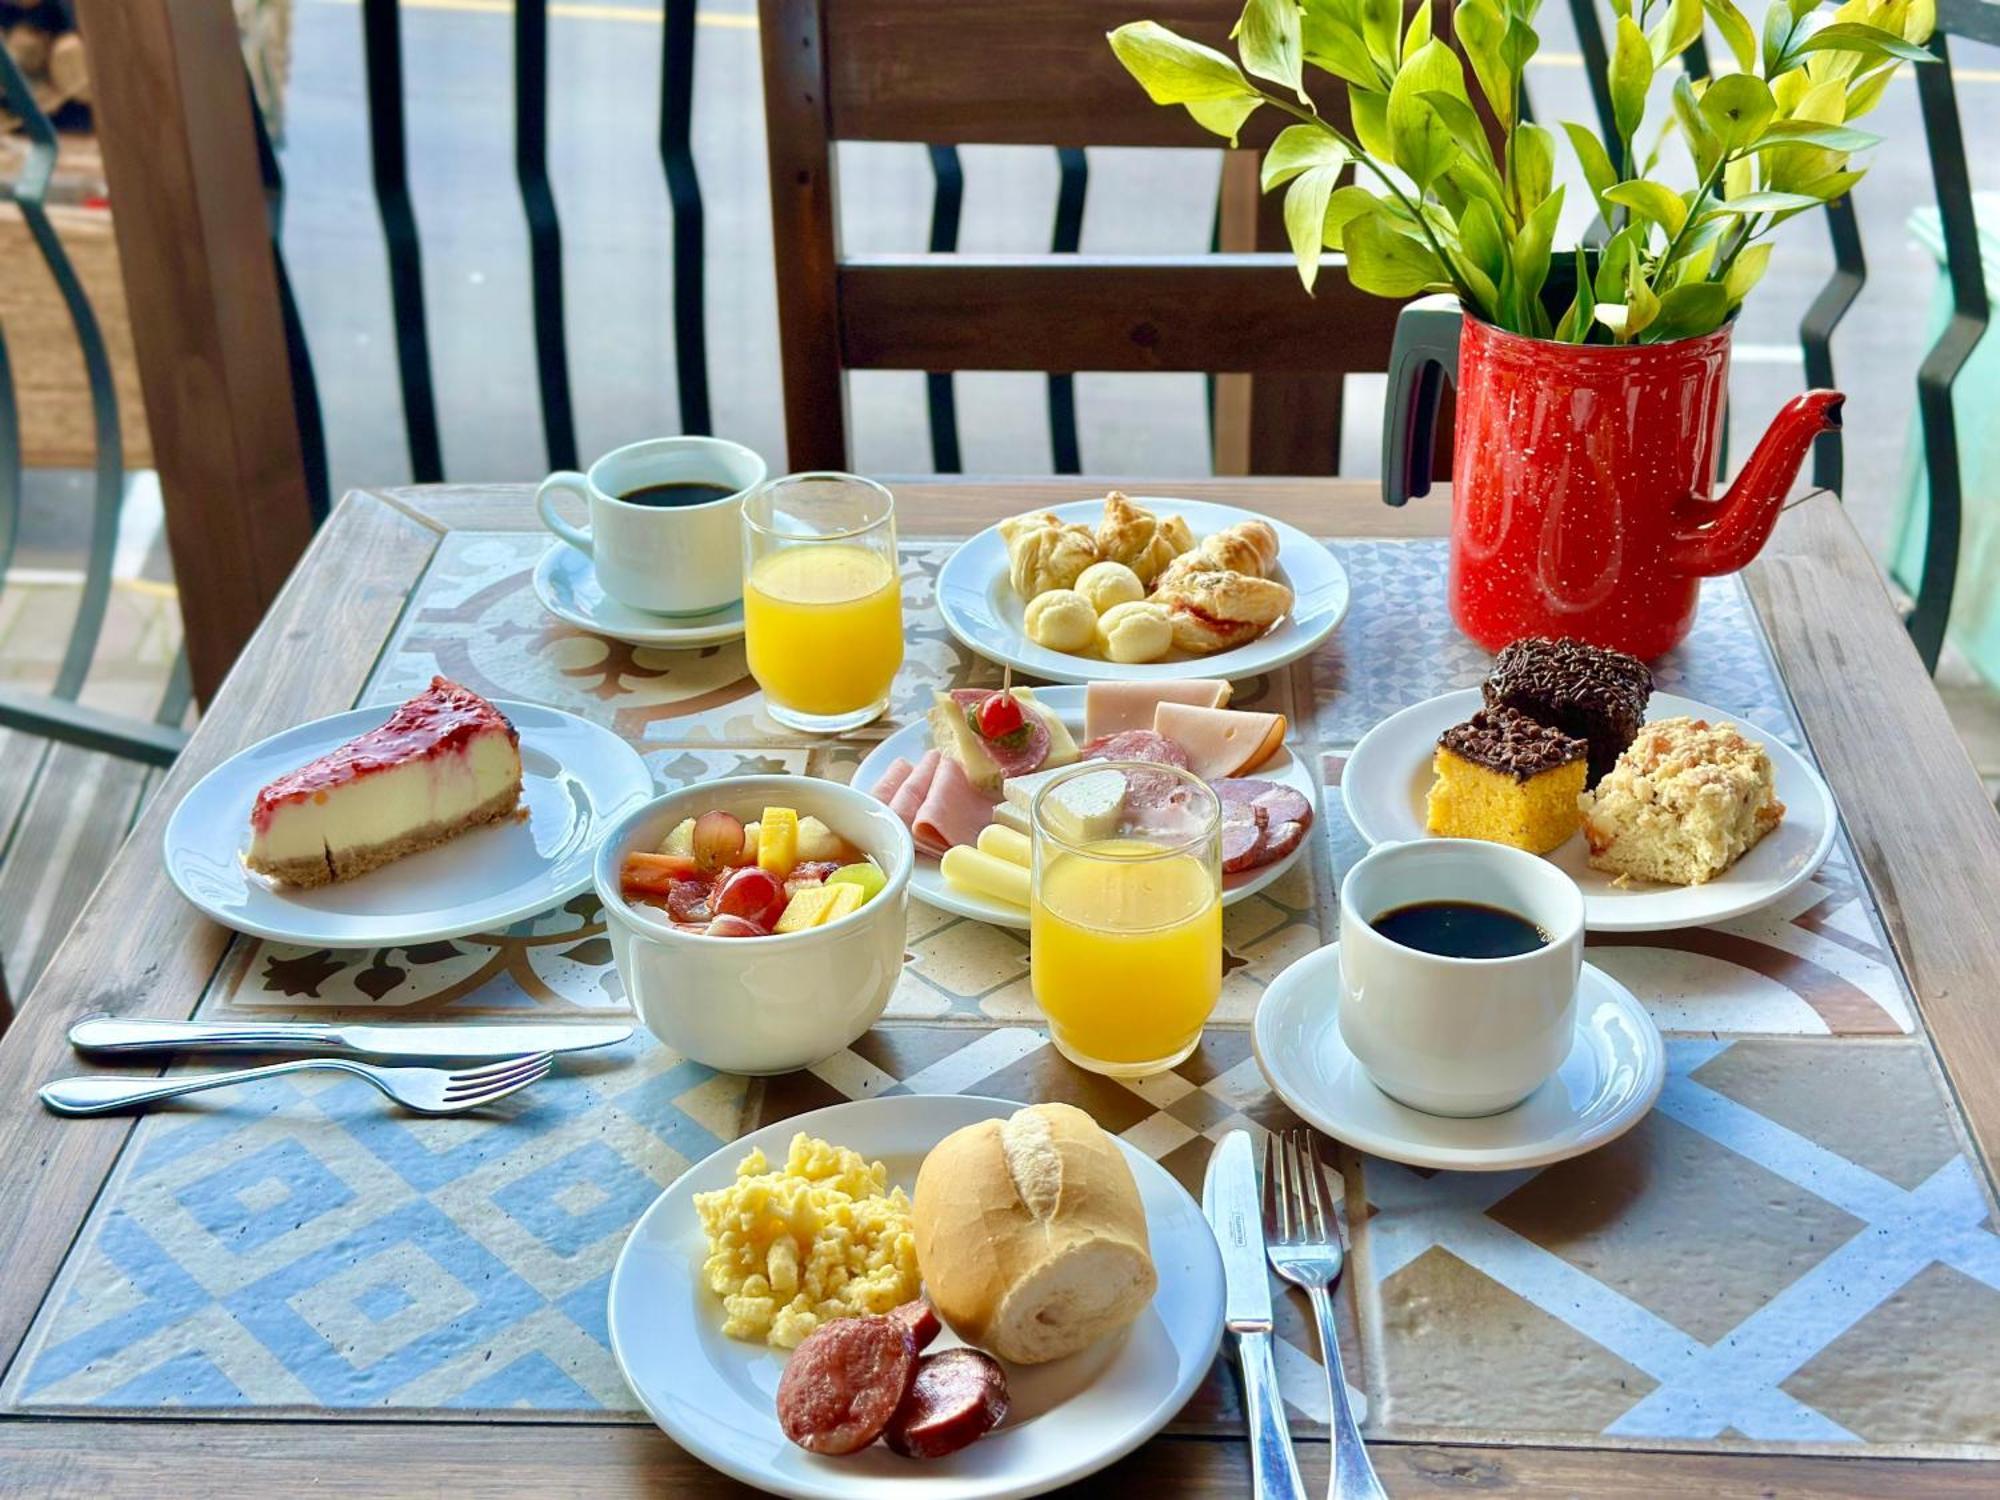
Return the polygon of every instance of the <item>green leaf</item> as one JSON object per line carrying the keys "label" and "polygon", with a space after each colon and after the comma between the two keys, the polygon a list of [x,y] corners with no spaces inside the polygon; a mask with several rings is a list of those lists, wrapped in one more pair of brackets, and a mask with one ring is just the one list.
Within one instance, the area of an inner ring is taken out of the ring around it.
{"label": "green leaf", "polygon": [[1752,152],[1761,152],[1787,146],[1812,146],[1845,153],[1870,148],[1881,143],[1883,138],[1873,133],[1835,124],[1821,124],[1811,120],[1772,120],[1762,135],[1747,148]]}
{"label": "green leaf", "polygon": [[1587,340],[1594,317],[1595,300],[1584,250],[1580,245],[1575,251],[1576,294],[1556,330],[1556,337],[1565,342],[1581,344]]}
{"label": "green leaf", "polygon": [[1295,0],[1248,0],[1232,33],[1243,68],[1250,74],[1284,86],[1304,102],[1309,102],[1302,83],[1302,50],[1300,13]]}
{"label": "green leaf", "polygon": [[1326,249],[1343,249],[1343,232],[1354,222],[1365,215],[1381,212],[1382,204],[1371,192],[1357,185],[1350,184],[1336,189],[1329,199],[1323,223],[1322,242]]}
{"label": "green leaf", "polygon": [[1620,16],[1614,53],[1610,68],[1610,86],[1615,122],[1622,140],[1628,142],[1633,138],[1644,115],[1647,95],[1654,70],[1652,54],[1644,32],[1629,16]]}
{"label": "green leaf", "polygon": [[1714,132],[1726,152],[1740,151],[1760,136],[1775,114],[1776,105],[1769,88],[1762,79],[1748,74],[1731,74],[1713,80],[1700,97],[1700,109],[1703,120]]}
{"label": "green leaf", "polygon": [[1647,36],[1657,68],[1684,51],[1702,34],[1703,14],[1702,0],[1672,0],[1667,12]]}
{"label": "green leaf", "polygon": [[1722,284],[1731,306],[1739,305],[1763,275],[1771,256],[1772,247],[1769,242],[1748,245],[1740,251],[1724,276]]}
{"label": "green leaf", "polygon": [[1837,171],[1800,186],[1798,190],[1799,194],[1820,202],[1830,202],[1849,192],[1865,175],[1867,169]]}
{"label": "green leaf", "polygon": [[1383,214],[1372,214],[1358,218],[1348,225],[1344,236],[1349,279],[1358,288],[1371,294],[1392,297],[1408,297],[1449,282],[1445,270],[1427,244],[1395,228]]}
{"label": "green leaf", "polygon": [[1617,173],[1603,144],[1590,129],[1572,122],[1564,122],[1563,126],[1588,184],[1608,220],[1610,211],[1602,209],[1605,193],[1617,180]]}
{"label": "green leaf", "polygon": [[1550,195],[1554,175],[1555,143],[1553,134],[1545,128],[1531,123],[1523,123],[1514,131],[1510,191],[1523,219]]}
{"label": "green leaf", "polygon": [[1505,129],[1513,124],[1514,79],[1504,60],[1502,48],[1507,23],[1499,8],[1490,0],[1463,0],[1454,13],[1453,21],[1456,37],[1470,62],[1484,98]]}
{"label": "green leaf", "polygon": [[1819,199],[1795,193],[1765,191],[1752,193],[1729,199],[1716,204],[1710,212],[1734,216],[1771,212],[1788,211],[1819,206]]}
{"label": "green leaf", "polygon": [[1366,153],[1380,161],[1392,161],[1394,149],[1387,118],[1388,98],[1387,93],[1373,93],[1352,89],[1349,94],[1350,113],[1356,139]]}
{"label": "green leaf", "polygon": [[1736,61],[1739,70],[1747,73],[1756,71],[1758,57],[1758,43],[1756,33],[1743,13],[1731,0],[1704,0],[1704,9],[1717,28]]}
{"label": "green leaf", "polygon": [[1673,112],[1696,163],[1699,176],[1705,180],[1720,160],[1723,150],[1720,141],[1701,113],[1700,105],[1688,76],[1684,73],[1675,80],[1672,91]]}
{"label": "green leaf", "polygon": [[1622,304],[1627,272],[1642,243],[1641,232],[1636,226],[1627,226],[1610,236],[1600,253],[1597,273],[1594,285],[1596,298],[1600,302],[1616,299]]}
{"label": "green leaf", "polygon": [[1731,159],[1723,173],[1722,198],[1741,198],[1757,190],[1755,159],[1747,154]]}
{"label": "green leaf", "polygon": [[1302,19],[1301,41],[1305,60],[1350,83],[1369,89],[1379,90],[1386,87],[1387,78],[1371,57],[1358,31],[1333,14],[1329,7],[1309,6]]}
{"label": "green leaf", "polygon": [[1432,11],[1431,0],[1423,0],[1412,15],[1401,44],[1401,55],[1405,58],[1411,57],[1432,39]]}
{"label": "green leaf", "polygon": [[1326,126],[1303,124],[1290,125],[1278,134],[1267,150],[1262,165],[1260,183],[1262,190],[1266,191],[1291,180],[1311,168],[1321,166],[1342,167],[1350,160],[1348,151]]}
{"label": "green leaf", "polygon": [[1197,124],[1218,135],[1227,138],[1232,146],[1236,145],[1241,126],[1264,102],[1260,97],[1250,97],[1189,101],[1184,107]]}
{"label": "green leaf", "polygon": [[1433,40],[1403,64],[1389,95],[1387,118],[1394,164],[1412,179],[1420,191],[1428,188],[1457,155],[1458,149],[1444,121],[1422,96],[1433,89],[1464,96],[1463,70],[1457,56],[1444,43]]}
{"label": "green leaf", "polygon": [[1474,200],[1468,204],[1459,221],[1459,240],[1465,259],[1480,270],[1496,284],[1503,276],[1509,260],[1508,248],[1500,223],[1489,204],[1481,200]]}
{"label": "green leaf", "polygon": [[1873,110],[1878,104],[1895,74],[1898,64],[1892,61],[1860,77],[1851,86],[1846,99],[1846,118],[1851,121]]}
{"label": "green leaf", "polygon": [[1357,0],[1360,16],[1360,29],[1366,48],[1387,76],[1395,74],[1399,61],[1397,45],[1401,28],[1402,9],[1400,0]]}
{"label": "green leaf", "polygon": [[1636,338],[1654,323],[1660,312],[1660,302],[1648,285],[1635,260],[1628,270],[1626,313],[1624,333],[1627,339]]}
{"label": "green leaf", "polygon": [[1423,101],[1436,111],[1453,139],[1463,153],[1490,171],[1497,171],[1484,124],[1470,104],[1457,95],[1441,90],[1428,90],[1422,96]]}
{"label": "green leaf", "polygon": [[1522,308],[1527,317],[1533,319],[1537,333],[1547,321],[1540,303],[1540,296],[1550,265],[1553,239],[1561,213],[1563,189],[1558,187],[1529,214],[1514,241],[1511,260]]}
{"label": "green leaf", "polygon": [[1771,0],[1766,12],[1762,34],[1761,58],[1765,77],[1774,79],[1787,70],[1783,63],[1785,53],[1790,43],[1796,24],[1784,0]]}
{"label": "green leaf", "polygon": [[1308,293],[1312,290],[1320,262],[1327,208],[1331,195],[1346,164],[1344,158],[1339,164],[1311,166],[1292,179],[1284,200],[1283,215],[1288,238],[1292,247],[1301,279]]}
{"label": "green leaf", "polygon": [[1666,342],[1710,332],[1719,327],[1728,314],[1730,301],[1725,288],[1716,283],[1697,282],[1671,288],[1659,298],[1657,313],[1645,328],[1646,342]]}
{"label": "green leaf", "polygon": [[1156,104],[1172,104],[1255,96],[1256,92],[1233,60],[1218,51],[1184,39],[1152,21],[1138,21],[1121,26],[1107,35],[1114,53]]}
{"label": "green leaf", "polygon": [[1788,50],[1787,60],[1792,62],[1814,53],[1849,51],[1868,57],[1889,57],[1919,63],[1935,61],[1934,55],[1927,49],[1907,41],[1900,34],[1858,22],[1835,22],[1819,29],[1802,41],[1794,40]]}
{"label": "green leaf", "polygon": [[1681,196],[1663,184],[1643,179],[1618,183],[1604,195],[1610,201],[1623,205],[1645,220],[1661,225],[1670,239],[1679,233],[1686,219],[1688,209]]}

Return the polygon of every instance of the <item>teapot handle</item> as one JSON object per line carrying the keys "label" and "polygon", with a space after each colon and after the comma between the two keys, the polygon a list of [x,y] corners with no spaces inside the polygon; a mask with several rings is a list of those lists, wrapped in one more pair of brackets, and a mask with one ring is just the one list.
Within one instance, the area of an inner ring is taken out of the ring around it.
{"label": "teapot handle", "polygon": [[1445,378],[1457,385],[1459,348],[1464,312],[1456,296],[1439,294],[1417,299],[1400,309],[1388,369],[1382,462],[1384,500],[1392,506],[1402,506],[1409,498],[1427,495],[1432,483],[1432,461],[1438,407]]}

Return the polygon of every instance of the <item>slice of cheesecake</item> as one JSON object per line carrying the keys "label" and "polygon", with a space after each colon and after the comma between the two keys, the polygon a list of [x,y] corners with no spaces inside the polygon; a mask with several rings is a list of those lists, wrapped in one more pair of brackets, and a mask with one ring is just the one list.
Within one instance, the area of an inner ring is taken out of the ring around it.
{"label": "slice of cheesecake", "polygon": [[522,772],[516,729],[506,717],[479,695],[440,676],[424,691],[398,708],[387,722],[265,786],[257,796],[251,816],[251,846],[244,860],[251,870],[285,884],[311,887],[359,876],[403,856],[434,847],[471,828],[513,815],[521,802]]}

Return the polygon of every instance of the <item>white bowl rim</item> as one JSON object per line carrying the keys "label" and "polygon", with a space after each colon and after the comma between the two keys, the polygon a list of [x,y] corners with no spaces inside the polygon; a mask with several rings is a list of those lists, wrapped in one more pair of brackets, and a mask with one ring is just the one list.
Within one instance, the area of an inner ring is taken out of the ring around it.
{"label": "white bowl rim", "polygon": [[829,923],[800,932],[774,933],[755,939],[759,950],[768,952],[775,943],[801,947],[839,931],[854,920],[866,916],[882,901],[893,899],[905,892],[915,867],[914,843],[908,828],[884,804],[846,784],[828,778],[785,774],[762,774],[692,781],[655,797],[622,818],[604,835],[592,868],[599,903],[648,936],[668,943],[681,942],[699,946],[721,945],[736,949],[751,940],[687,932],[641,913],[623,897],[612,862],[622,860],[622,846],[630,840],[634,827],[658,815],[666,805],[705,789],[731,789],[744,794],[763,786],[774,792],[809,782],[837,797],[854,799],[885,814],[896,830],[894,866],[885,872],[885,887],[875,900]]}

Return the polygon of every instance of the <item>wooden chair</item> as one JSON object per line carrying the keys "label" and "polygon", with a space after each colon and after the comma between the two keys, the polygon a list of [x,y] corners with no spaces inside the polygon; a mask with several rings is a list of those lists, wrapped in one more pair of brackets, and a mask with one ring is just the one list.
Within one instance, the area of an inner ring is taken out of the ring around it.
{"label": "wooden chair", "polygon": [[[961,0],[759,0],[789,458],[793,469],[845,467],[848,461],[846,375],[849,370],[1168,371],[1252,374],[1247,404],[1225,385],[1218,399],[1217,454],[1237,453],[1257,473],[1328,473],[1337,471],[1342,377],[1385,368],[1399,305],[1355,290],[1332,254],[1308,298],[1289,257],[1269,242],[1270,211],[1242,208],[1256,188],[1251,153],[1234,153],[1225,174],[1225,211],[1235,194],[1239,227],[1254,214],[1268,227],[1253,240],[1265,253],[1132,257],[1062,254],[996,257],[930,254],[843,256],[840,251],[833,146],[838,140],[1055,146],[1222,146],[1178,109],[1154,106],[1112,55],[1104,33],[1142,15],[1224,50],[1241,0],[1174,0],[1135,7],[1133,0],[1016,0],[993,6]],[[1282,123],[1268,108],[1252,119],[1241,143],[1261,147]]]}

